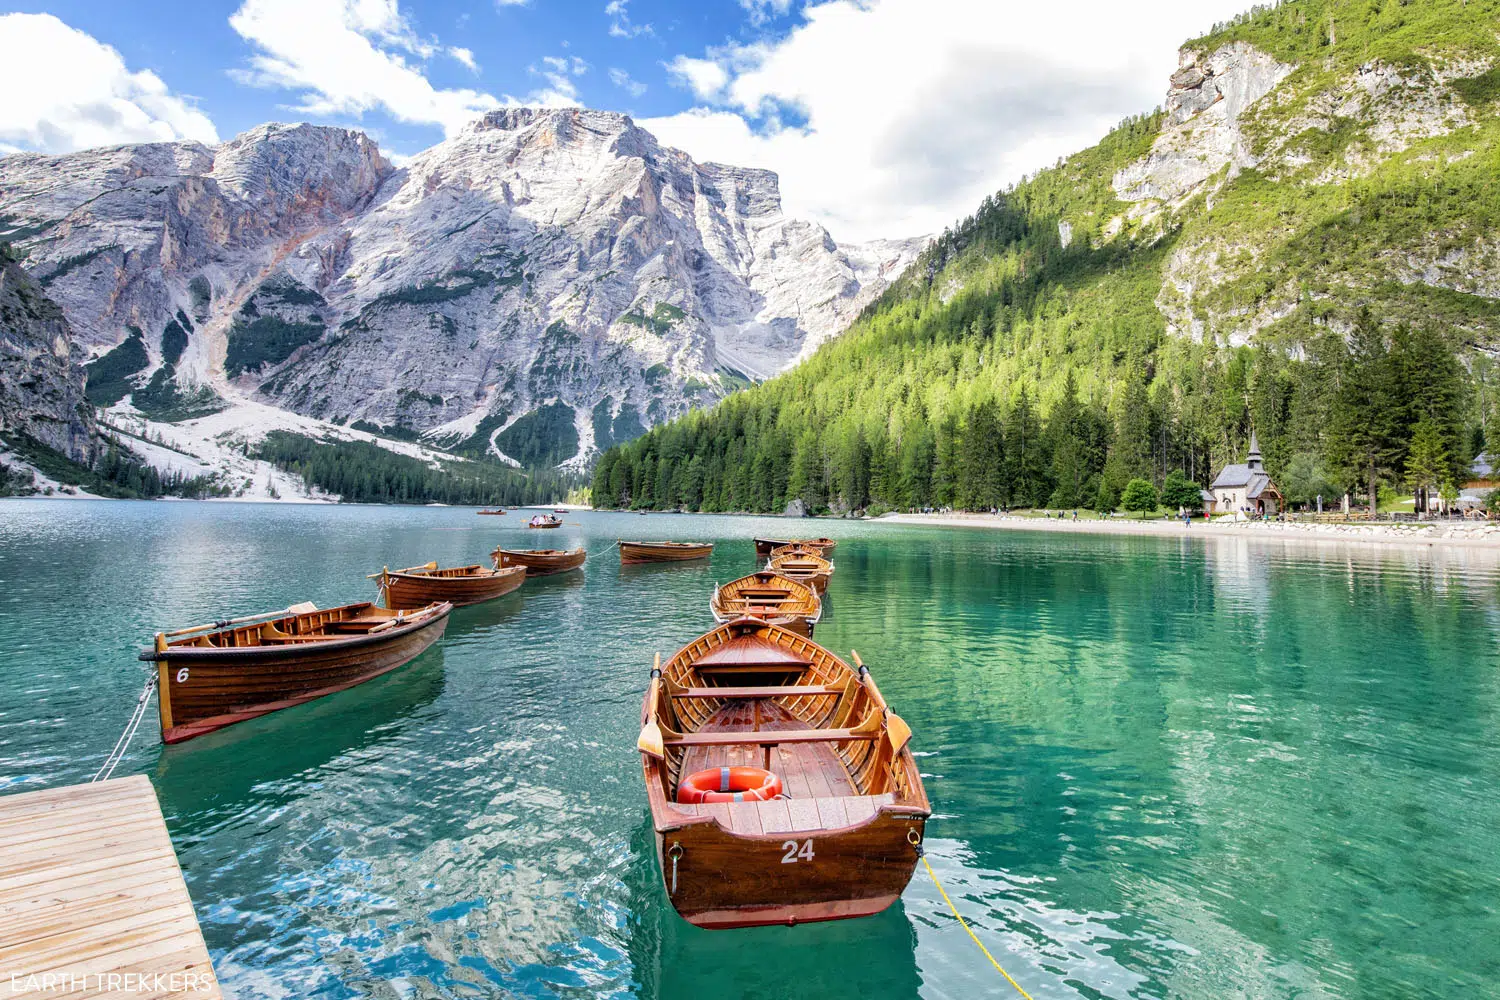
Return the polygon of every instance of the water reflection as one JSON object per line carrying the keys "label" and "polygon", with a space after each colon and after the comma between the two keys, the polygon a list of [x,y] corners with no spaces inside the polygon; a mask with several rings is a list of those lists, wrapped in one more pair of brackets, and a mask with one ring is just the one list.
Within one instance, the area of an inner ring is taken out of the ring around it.
{"label": "water reflection", "polygon": [[[936,814],[928,829],[933,863],[976,929],[1035,997],[1487,996],[1500,975],[1500,803],[1488,791],[1500,783],[1500,550],[1397,549],[1240,539],[1048,536],[819,522],[841,545],[819,640],[842,654],[857,647],[891,703],[910,724]],[[144,734],[123,766],[155,780],[220,976],[236,997],[963,997],[1004,995],[1004,984],[954,921],[921,868],[899,906],[864,922],[726,932],[695,930],[670,911],[656,871],[633,746],[653,651],[669,654],[708,626],[708,587],[756,568],[751,536],[786,532],[782,520],[681,517],[669,533],[717,541],[706,565],[617,567],[612,540],[641,533],[635,516],[583,514],[548,543],[597,549],[585,572],[532,580],[502,600],[455,611],[443,644],[406,668],[339,695],[164,750]],[[0,520],[0,646],[13,654],[0,674],[0,786],[86,780],[113,743],[145,676],[133,655],[153,629],[308,599],[329,605],[369,597],[365,574],[383,565],[474,563],[497,544],[538,545],[531,535],[464,510],[16,502]]]}

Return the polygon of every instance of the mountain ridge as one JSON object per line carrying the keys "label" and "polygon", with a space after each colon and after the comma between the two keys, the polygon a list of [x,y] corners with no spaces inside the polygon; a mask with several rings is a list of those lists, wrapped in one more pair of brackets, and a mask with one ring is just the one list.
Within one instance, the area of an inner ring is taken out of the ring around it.
{"label": "mountain ridge", "polygon": [[[840,246],[822,227],[784,217],[774,172],[694,162],[616,112],[522,108],[490,112],[447,140],[395,167],[363,133],[320,126],[265,124],[212,148],[189,142],[113,147],[57,157],[23,153],[0,159],[0,231],[69,316],[80,344],[100,358],[139,337],[148,362],[125,379],[132,391],[104,403],[157,421],[175,421],[247,399],[336,424],[362,423],[506,458],[498,438],[519,423],[522,438],[549,427],[575,467],[617,438],[782,369],[836,332],[916,254],[921,239]],[[549,418],[547,407],[568,409],[572,421]]]}

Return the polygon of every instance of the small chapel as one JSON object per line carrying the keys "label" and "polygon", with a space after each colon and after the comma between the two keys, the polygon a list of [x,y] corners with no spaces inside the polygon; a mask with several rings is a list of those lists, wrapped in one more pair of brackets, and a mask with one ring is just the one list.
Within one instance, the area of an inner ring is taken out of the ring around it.
{"label": "small chapel", "polygon": [[1232,464],[1224,467],[1210,486],[1213,501],[1209,512],[1218,514],[1241,513],[1251,516],[1277,514],[1283,503],[1283,497],[1265,470],[1256,435],[1252,429],[1247,459],[1244,464]]}

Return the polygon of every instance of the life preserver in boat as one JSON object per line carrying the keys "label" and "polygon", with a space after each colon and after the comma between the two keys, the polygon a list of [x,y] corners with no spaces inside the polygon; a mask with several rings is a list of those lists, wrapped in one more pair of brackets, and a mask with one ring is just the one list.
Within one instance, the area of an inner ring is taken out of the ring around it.
{"label": "life preserver in boat", "polygon": [[708,802],[768,801],[782,795],[783,781],[771,771],[752,767],[719,767],[693,773],[678,783],[677,802],[684,804],[694,804]]}

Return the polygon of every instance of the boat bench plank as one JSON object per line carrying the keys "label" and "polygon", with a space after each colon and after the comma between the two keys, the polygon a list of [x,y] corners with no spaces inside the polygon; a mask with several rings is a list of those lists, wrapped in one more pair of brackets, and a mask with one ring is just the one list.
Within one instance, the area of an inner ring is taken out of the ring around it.
{"label": "boat bench plank", "polygon": [[808,743],[876,740],[880,733],[857,733],[849,729],[823,729],[819,730],[766,730],[751,732],[701,732],[685,734],[679,738],[665,740],[664,745],[669,748],[706,746],[729,746],[746,745],[767,746],[791,743]]}
{"label": "boat bench plank", "polygon": [[802,833],[846,827],[873,817],[880,808],[894,803],[894,798],[889,792],[874,796],[847,795],[802,799],[794,796],[790,799],[739,803],[674,804],[673,808],[685,814],[711,816],[727,829],[740,835],[774,835],[780,833]]}
{"label": "boat bench plank", "polygon": [[741,699],[761,699],[765,698],[838,695],[844,692],[844,688],[819,685],[740,687],[729,686],[721,687],[691,687],[672,691],[674,697],[699,699],[710,698]]}

